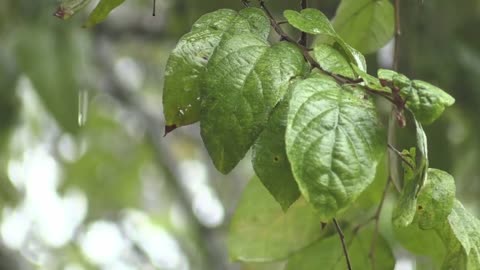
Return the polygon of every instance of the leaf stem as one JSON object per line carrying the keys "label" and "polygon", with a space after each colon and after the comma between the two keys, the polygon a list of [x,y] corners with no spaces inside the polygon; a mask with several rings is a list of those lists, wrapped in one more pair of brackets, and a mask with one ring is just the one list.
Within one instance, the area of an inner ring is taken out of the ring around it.
{"label": "leaf stem", "polygon": [[334,217],[333,222],[334,224],[340,239],[342,245],[343,251],[347,265],[347,269],[350,270],[352,270],[352,268],[348,251],[345,241],[345,237],[336,219]]}
{"label": "leaf stem", "polygon": [[388,148],[396,154],[403,162],[413,170],[414,170],[414,168],[412,164],[407,160],[405,158],[403,154],[397,149],[389,143],[387,143]]}

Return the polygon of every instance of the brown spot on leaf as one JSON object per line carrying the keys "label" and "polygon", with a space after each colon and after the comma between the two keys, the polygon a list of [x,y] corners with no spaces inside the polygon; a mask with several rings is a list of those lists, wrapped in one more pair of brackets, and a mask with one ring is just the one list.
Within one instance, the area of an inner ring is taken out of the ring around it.
{"label": "brown spot on leaf", "polygon": [[327,225],[327,223],[321,222],[321,229],[324,230]]}
{"label": "brown spot on leaf", "polygon": [[176,125],[167,125],[166,124],[165,129],[164,137],[174,130],[178,128],[177,127]]}

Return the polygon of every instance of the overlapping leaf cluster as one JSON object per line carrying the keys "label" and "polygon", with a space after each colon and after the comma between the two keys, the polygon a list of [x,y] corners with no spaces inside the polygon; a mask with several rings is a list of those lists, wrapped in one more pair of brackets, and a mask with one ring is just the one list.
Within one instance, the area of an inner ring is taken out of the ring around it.
{"label": "overlapping leaf cluster", "polygon": [[[412,80],[392,70],[379,70],[377,78],[368,74],[364,57],[360,52],[369,53],[377,50],[391,38],[393,33],[393,9],[389,1],[345,1],[341,4],[332,24],[324,14],[315,9],[305,9],[300,12],[288,10],[283,13],[289,24],[300,31],[318,37],[311,51],[289,39],[271,44],[267,39],[274,20],[258,8],[247,8],[241,11],[219,10],[205,15],[196,22],[189,33],[182,37],[170,57],[167,65],[164,92],[164,110],[168,131],[200,121],[202,138],[216,168],[223,173],[229,173],[253,146],[253,168],[257,176],[248,185],[232,222],[229,241],[231,258],[242,261],[263,262],[289,259],[286,269],[310,269],[319,263],[318,256],[322,256],[325,269],[345,269],[338,240],[333,238],[331,229],[318,230],[321,221],[326,222],[346,211],[372,183],[387,147],[385,131],[378,116],[372,95],[377,94],[391,101],[399,117],[408,114],[415,124],[417,146],[399,153],[405,165],[403,189],[393,216],[393,223],[405,236],[433,229],[450,251],[443,265],[476,269],[479,265],[479,248],[478,222],[455,200],[453,179],[441,170],[429,169],[427,139],[422,125],[433,123],[455,100],[438,87],[419,80]],[[380,237],[380,252],[375,261],[367,260],[365,243],[374,234],[368,227],[359,234],[347,234],[347,242],[356,263],[366,269],[375,264],[382,269],[393,269],[394,260],[387,243]],[[373,40],[362,33],[374,33]]]}

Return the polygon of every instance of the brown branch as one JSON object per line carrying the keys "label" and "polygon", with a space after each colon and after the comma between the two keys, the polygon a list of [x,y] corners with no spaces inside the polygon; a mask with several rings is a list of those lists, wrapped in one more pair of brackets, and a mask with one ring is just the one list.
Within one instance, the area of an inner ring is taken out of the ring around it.
{"label": "brown branch", "polygon": [[[307,33],[302,31],[301,34],[300,41],[299,39],[299,44],[306,47],[308,42],[308,37]],[[306,9],[308,7],[308,3],[307,0],[301,0],[301,10]]]}
{"label": "brown branch", "polygon": [[334,217],[333,221],[341,242],[343,251],[345,258],[348,270],[352,270],[352,268],[348,251],[345,241],[345,237],[336,219]]}
{"label": "brown branch", "polygon": [[[395,135],[396,127],[394,119],[396,117],[401,127],[405,126],[405,119],[403,115],[403,108],[405,103],[399,95],[399,89],[395,87],[391,87],[392,91],[393,97],[395,101],[396,107],[392,107],[392,110],[390,115],[387,139],[389,145],[394,147],[396,140]],[[393,68],[397,72],[399,68],[400,48],[401,25],[400,16],[400,0],[394,0],[395,24],[394,50],[393,57]],[[396,156],[392,153],[388,152],[389,162],[389,168],[391,180],[397,190],[400,190],[398,182],[398,166],[396,160]]]}
{"label": "brown branch", "polygon": [[395,25],[394,50],[393,69],[398,72],[399,59],[400,55],[400,41],[401,31],[400,10],[400,0],[395,0],[394,4],[395,12]]}

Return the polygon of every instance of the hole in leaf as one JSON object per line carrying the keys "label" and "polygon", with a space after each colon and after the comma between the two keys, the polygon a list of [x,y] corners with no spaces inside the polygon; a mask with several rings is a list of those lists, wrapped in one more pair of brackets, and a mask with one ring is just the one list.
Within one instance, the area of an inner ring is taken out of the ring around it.
{"label": "hole in leaf", "polygon": [[274,162],[277,163],[280,161],[280,157],[278,156],[274,156],[273,159]]}

